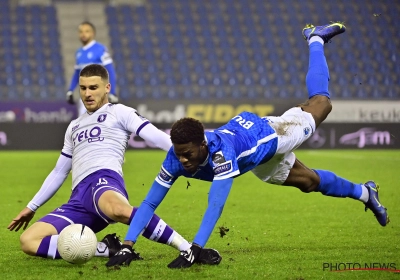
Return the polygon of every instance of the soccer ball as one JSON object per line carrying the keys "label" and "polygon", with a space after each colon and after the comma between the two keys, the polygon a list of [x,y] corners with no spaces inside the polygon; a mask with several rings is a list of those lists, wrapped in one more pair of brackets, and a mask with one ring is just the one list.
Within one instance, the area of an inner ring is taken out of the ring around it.
{"label": "soccer ball", "polygon": [[84,225],[80,224],[71,224],[63,229],[59,235],[57,243],[58,250],[62,258],[66,261],[70,263],[77,264],[82,264],[87,262],[94,256],[97,249],[97,239],[95,233],[88,227]]}

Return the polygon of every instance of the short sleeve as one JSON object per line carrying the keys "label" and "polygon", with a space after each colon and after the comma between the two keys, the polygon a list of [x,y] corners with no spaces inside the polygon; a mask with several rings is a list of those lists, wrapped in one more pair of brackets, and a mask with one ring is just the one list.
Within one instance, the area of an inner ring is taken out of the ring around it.
{"label": "short sleeve", "polygon": [[105,66],[109,64],[113,63],[113,61],[110,54],[107,50],[106,47],[100,57],[103,67],[104,66]]}
{"label": "short sleeve", "polygon": [[134,109],[121,104],[113,105],[114,106],[116,106],[116,110],[115,110],[117,118],[123,129],[135,134],[138,135],[143,128],[150,123],[146,118],[142,116]]}
{"label": "short sleeve", "polygon": [[179,160],[176,157],[173,150],[173,147],[171,147],[167,154],[167,155],[155,180],[161,185],[165,187],[170,188],[176,180],[178,177],[182,175],[182,171]]}
{"label": "short sleeve", "polygon": [[228,147],[223,144],[216,152],[212,153],[211,157],[213,168],[214,176],[214,180],[221,180],[239,175],[240,172],[236,157],[236,153],[233,147]]}

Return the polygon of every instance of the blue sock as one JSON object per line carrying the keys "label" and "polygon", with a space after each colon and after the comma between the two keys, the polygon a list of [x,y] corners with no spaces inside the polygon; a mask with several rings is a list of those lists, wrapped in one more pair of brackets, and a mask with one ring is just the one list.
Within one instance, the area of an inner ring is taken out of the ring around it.
{"label": "blue sock", "polygon": [[316,95],[322,95],[326,96],[330,99],[330,95],[328,90],[329,78],[330,80],[328,67],[324,53],[324,48],[322,44],[318,42],[314,42],[309,45],[309,66],[308,71],[306,77],[306,84],[308,91],[308,97],[311,98]]}
{"label": "blue sock", "polygon": [[338,176],[332,172],[324,170],[313,170],[318,174],[320,178],[320,183],[318,187],[317,191],[322,193],[323,195],[337,197],[349,197],[355,199],[360,199],[362,192],[362,185],[353,183],[342,178]]}

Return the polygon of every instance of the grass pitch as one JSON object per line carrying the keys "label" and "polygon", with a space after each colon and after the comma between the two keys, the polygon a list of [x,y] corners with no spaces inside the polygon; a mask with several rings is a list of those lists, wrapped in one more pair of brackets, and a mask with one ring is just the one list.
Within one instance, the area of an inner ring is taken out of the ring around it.
{"label": "grass pitch", "polygon": [[[55,165],[59,152],[0,152],[0,170],[2,186],[0,205],[3,213],[0,217],[0,273],[1,279],[200,279],[337,279],[400,279],[400,273],[384,271],[356,271],[330,272],[340,263],[360,263],[363,267],[375,263],[374,267],[381,267],[385,264],[400,271],[400,212],[399,183],[400,151],[300,151],[296,153],[299,159],[312,168],[331,170],[341,176],[355,182],[363,182],[372,179],[381,185],[380,199],[388,209],[392,222],[384,228],[380,226],[371,212],[365,213],[363,204],[355,200],[326,197],[318,193],[304,194],[294,188],[270,185],[263,183],[250,173],[236,179],[223,213],[207,245],[217,249],[224,256],[220,266],[203,266],[197,265],[185,270],[170,270],[165,266],[179,254],[173,248],[140,238],[136,248],[146,260],[131,263],[130,267],[106,269],[104,258],[94,258],[84,265],[72,265],[61,260],[50,260],[23,255],[19,247],[19,232],[9,232],[6,228],[9,223],[30,200],[39,188],[47,175]],[[197,231],[206,206],[209,183],[180,177],[156,212],[162,218],[182,235],[191,241]],[[131,203],[137,206],[143,200],[160,167],[165,154],[160,151],[130,151],[126,155],[124,169],[125,179]],[[68,200],[70,193],[71,180],[70,176],[55,196],[37,211],[33,222]],[[116,224],[110,226],[98,235],[99,240],[107,233],[116,232],[124,238],[127,229],[125,225]],[[230,230],[221,238],[219,226]]]}

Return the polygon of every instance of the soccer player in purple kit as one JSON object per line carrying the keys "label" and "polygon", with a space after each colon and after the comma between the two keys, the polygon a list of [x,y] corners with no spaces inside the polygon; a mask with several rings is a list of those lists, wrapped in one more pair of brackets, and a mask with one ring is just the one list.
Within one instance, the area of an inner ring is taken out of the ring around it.
{"label": "soccer player in purple kit", "polygon": [[[69,201],[43,217],[29,227],[20,237],[21,247],[26,254],[47,258],[60,258],[57,248],[58,234],[67,226],[74,223],[86,225],[96,233],[104,229],[111,223],[119,222],[129,225],[137,210],[129,204],[122,173],[122,166],[129,136],[133,133],[167,151],[172,145],[169,135],[159,130],[143,117],[135,109],[119,104],[114,105],[108,102],[108,97],[111,87],[108,74],[106,68],[98,64],[91,64],[82,69],[79,80],[80,95],[87,112],[71,122],[67,129],[62,150],[55,167],[46,178],[39,191],[23,210],[17,215],[9,225],[7,229],[18,231],[22,226],[25,231],[36,210],[46,202],[56,193],[72,169],[72,193]],[[180,251],[189,249],[191,245],[180,235],[155,214],[141,233],[146,238],[156,242],[169,245]],[[116,234],[108,234],[98,245],[96,256],[110,257],[121,249],[121,244]],[[218,264],[221,260],[219,253],[212,249],[204,249],[199,263],[207,264]],[[140,255],[130,251],[130,257],[124,264],[128,264],[133,260],[141,259]]]}
{"label": "soccer player in purple kit", "polygon": [[[187,268],[197,261],[221,214],[230,191],[234,178],[251,170],[262,181],[272,184],[295,187],[306,193],[319,192],[326,196],[339,197],[348,197],[363,202],[366,210],[370,208],[381,226],[385,226],[389,221],[386,209],[379,201],[377,184],[371,181],[361,184],[352,183],[327,170],[310,169],[298,160],[293,151],[311,136],[317,127],[326,119],[332,108],[328,89],[329,73],[324,53],[324,44],[336,35],[345,32],[345,26],[339,22],[322,26],[307,25],[302,31],[309,44],[309,67],[306,79],[309,99],[304,103],[288,110],[281,117],[260,117],[250,112],[243,112],[233,118],[225,125],[213,131],[205,132],[202,124],[193,118],[183,118],[173,124],[170,134],[173,145],[169,151],[151,188],[132,221],[122,247],[124,251],[129,251],[136,242],[138,236],[168,192],[175,181],[180,176],[199,179],[212,182],[208,196],[208,205],[197,233],[190,249],[181,252],[179,256],[167,266],[171,268]],[[108,261],[107,265],[117,265],[123,263],[126,255],[117,253]]]}

